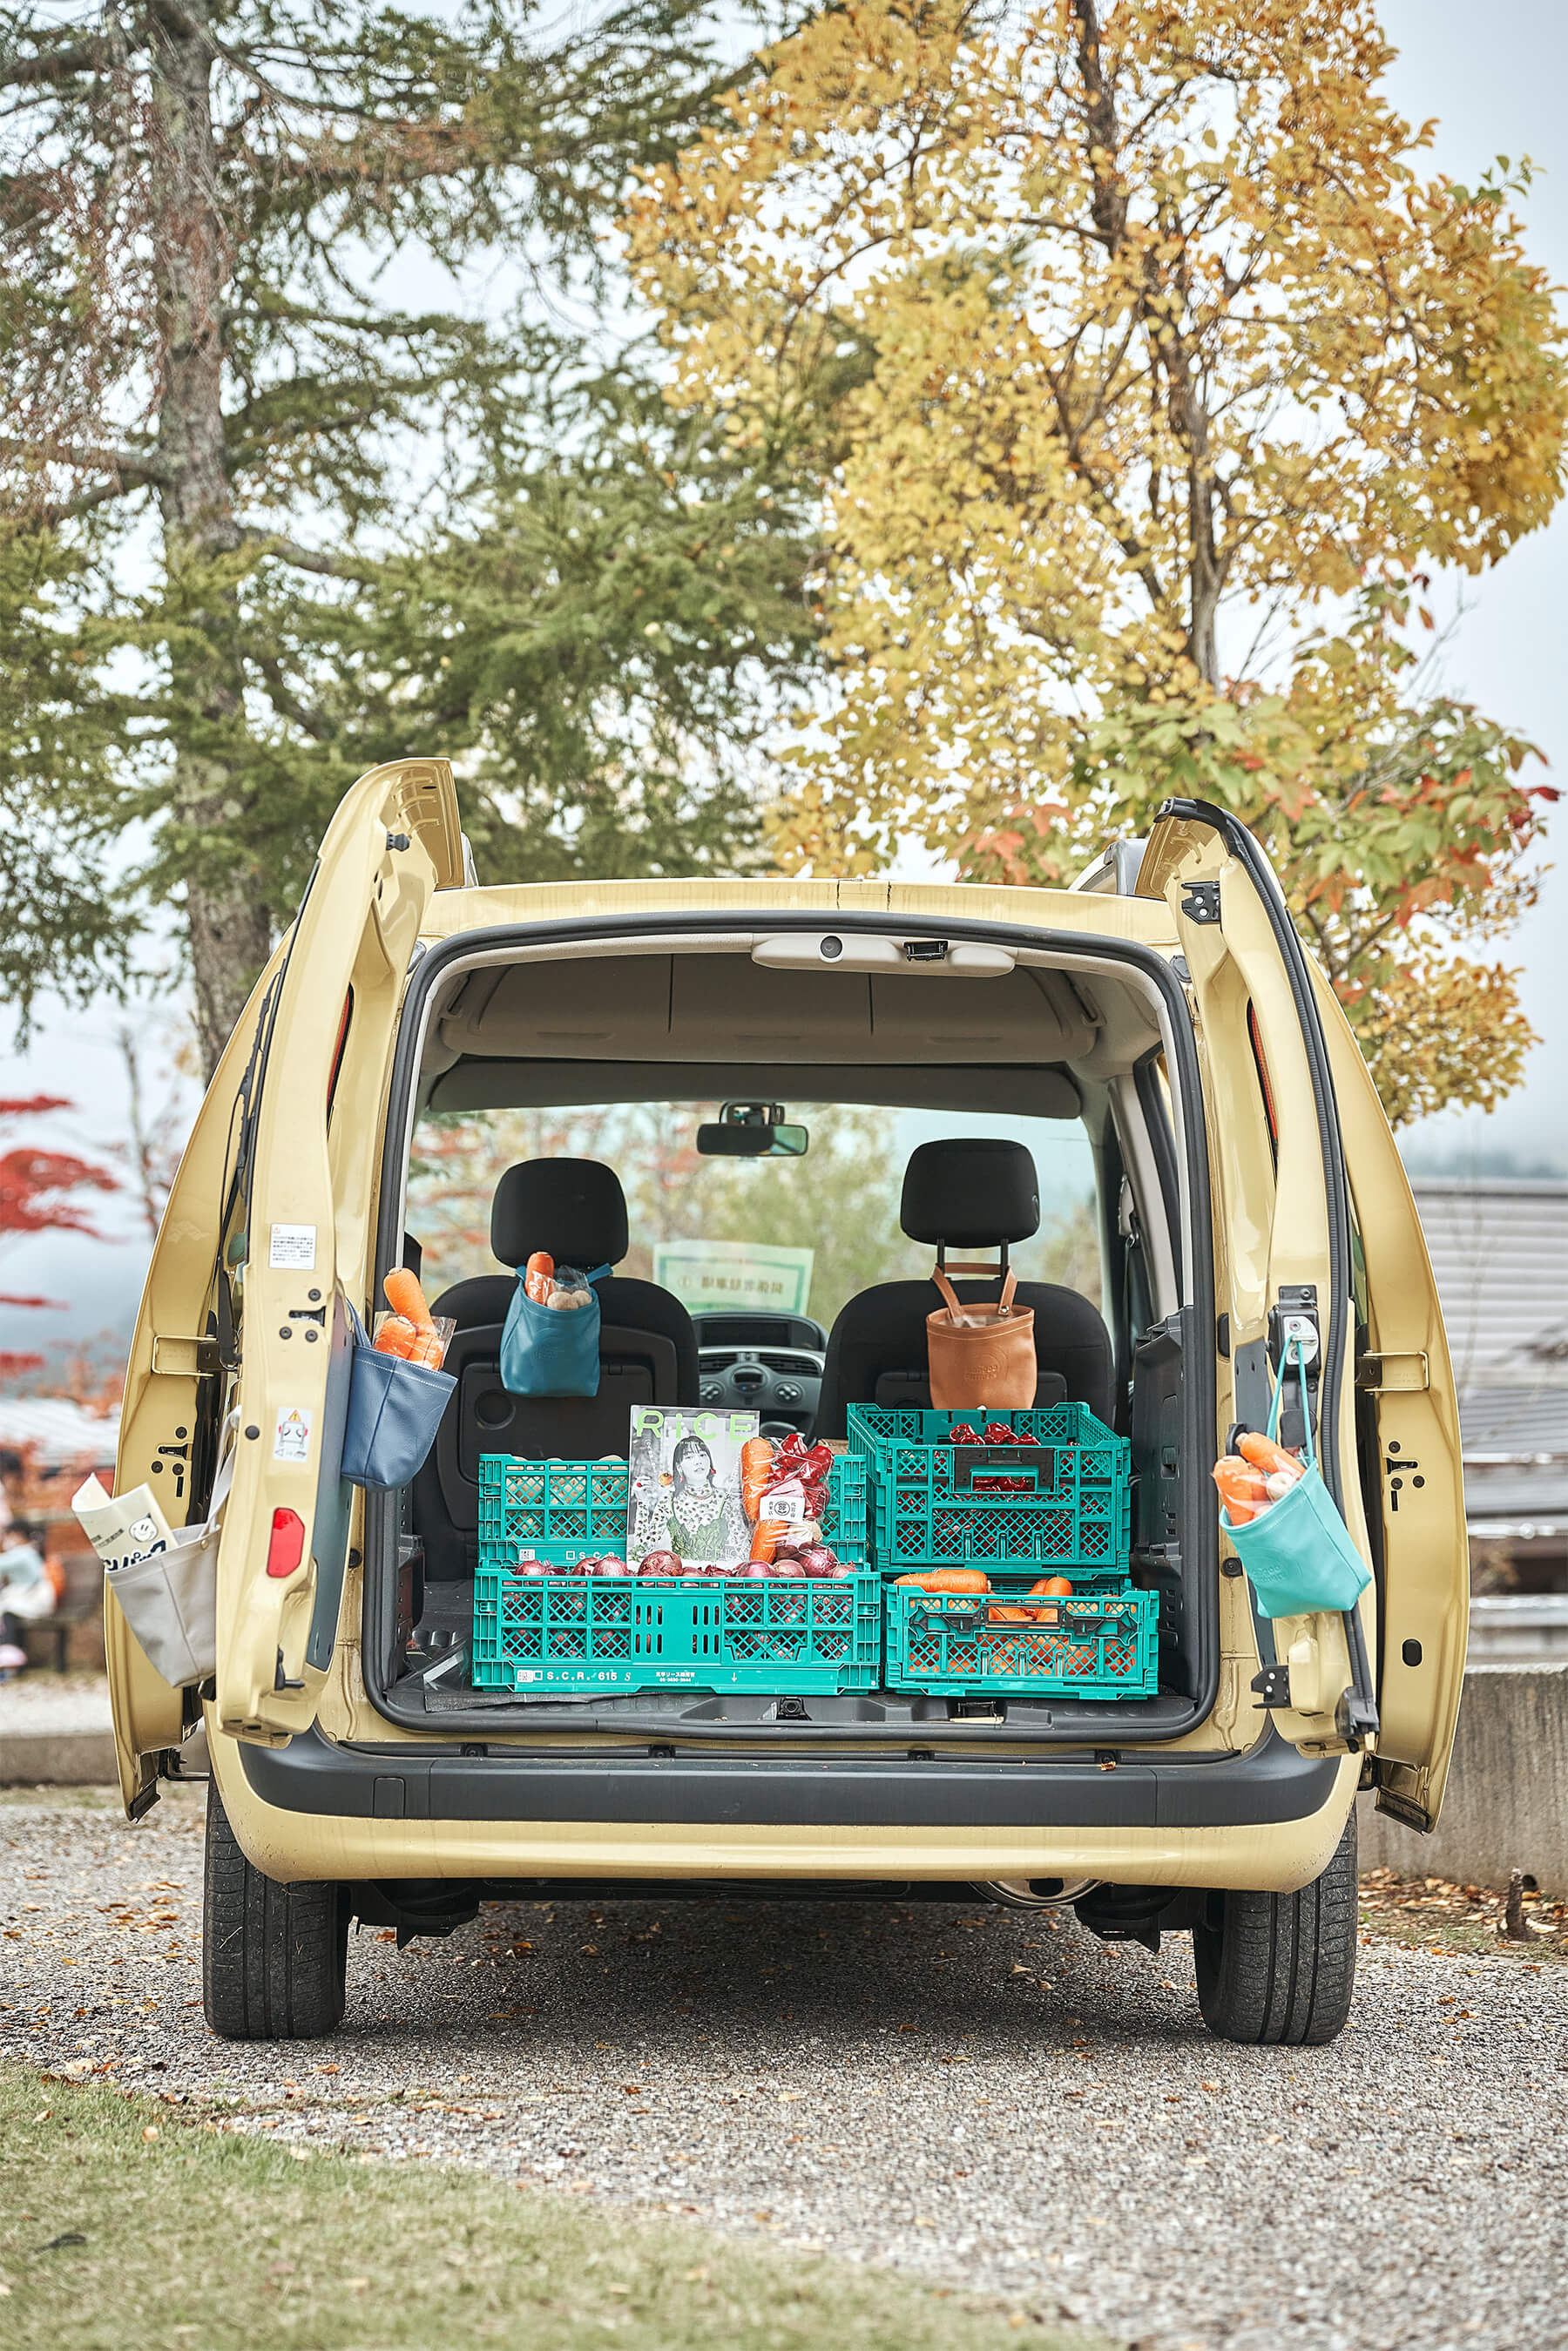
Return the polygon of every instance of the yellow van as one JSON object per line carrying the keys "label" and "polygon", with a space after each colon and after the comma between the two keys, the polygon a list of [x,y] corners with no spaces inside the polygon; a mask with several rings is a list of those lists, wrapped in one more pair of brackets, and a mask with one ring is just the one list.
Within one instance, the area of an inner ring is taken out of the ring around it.
{"label": "yellow van", "polygon": [[[442,1935],[495,1898],[710,1892],[1062,1904],[1107,1940],[1193,1934],[1201,2010],[1217,2034],[1249,2043],[1325,2042],[1345,2022],[1354,1965],[1356,1789],[1418,1830],[1437,1822],[1462,1685],[1469,1581],[1455,1389],[1412,1193],[1367,1071],[1255,841],[1228,814],[1172,799],[1144,842],[1120,842],[1070,891],[747,879],[480,886],[445,764],[421,759],[374,769],[337,809],[297,919],[259,981],[202,1107],[158,1236],[130,1361],[117,1479],[154,1487],[172,1525],[202,1519],[225,1440],[235,1452],[218,1555],[215,1674],[189,1691],[159,1678],[110,1598],[106,1627],[123,1798],[135,1819],[184,1771],[210,1767],[204,1977],[208,2022],[229,2038],[322,2035],[341,2019],[350,1923]],[[1082,1403],[1131,1440],[1133,1582],[1159,1594],[1158,1687],[1135,1698],[977,1700],[873,1687],[810,1698],[659,1687],[595,1698],[476,1687],[469,1655],[481,1458],[624,1456],[630,1405],[756,1410],[763,1427],[841,1436],[850,1405],[921,1401],[932,1243],[1028,1255],[1039,1222],[1057,1237],[1030,1282],[1041,1399]],[[1260,1427],[1293,1336],[1326,1485],[1374,1580],[1355,1610],[1268,1620],[1223,1533],[1210,1471],[1233,1424]],[[340,1475],[354,1332],[406,1263],[454,1322],[452,1394],[428,1460],[404,1487],[364,1491]],[[499,1383],[497,1349],[517,1270],[553,1217],[564,1249],[621,1266],[603,1285],[599,1395],[518,1399]],[[731,1115],[822,1126],[819,1151],[706,1169],[693,1137],[720,1102]],[[676,1275],[721,1223],[723,1249],[782,1264],[776,1290],[686,1301]],[[819,1320],[798,1293],[806,1238],[839,1284]],[[899,1161],[925,1145],[920,1198],[897,1231]],[[1027,1160],[1042,1170],[1047,1213],[1030,1219]]]}

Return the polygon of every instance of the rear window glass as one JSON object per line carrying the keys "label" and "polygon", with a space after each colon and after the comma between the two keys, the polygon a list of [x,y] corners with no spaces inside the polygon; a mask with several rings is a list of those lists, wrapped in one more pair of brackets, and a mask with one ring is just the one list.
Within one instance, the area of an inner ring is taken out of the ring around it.
{"label": "rear window glass", "polygon": [[[810,1145],[803,1158],[706,1158],[695,1148],[698,1123],[718,1118],[717,1102],[649,1103],[426,1114],[417,1124],[411,1158],[407,1225],[423,1248],[426,1293],[433,1296],[461,1279],[499,1270],[489,1247],[489,1205],[502,1173],[517,1161],[562,1156],[596,1158],[615,1168],[626,1195],[632,1245],[619,1271],[682,1287],[668,1276],[672,1244],[717,1243],[739,1281],[763,1284],[732,1300],[738,1308],[770,1305],[831,1324],[847,1299],[879,1281],[926,1276],[935,1252],[901,1233],[898,1214],[904,1167],[917,1144],[941,1137],[998,1136],[1023,1143],[1033,1154],[1040,1186],[1041,1230],[1010,1253],[1020,1280],[1060,1282],[1102,1302],[1092,1149],[1078,1122],[789,1101],[785,1115],[809,1128]],[[707,1311],[728,1301],[715,1293]]]}

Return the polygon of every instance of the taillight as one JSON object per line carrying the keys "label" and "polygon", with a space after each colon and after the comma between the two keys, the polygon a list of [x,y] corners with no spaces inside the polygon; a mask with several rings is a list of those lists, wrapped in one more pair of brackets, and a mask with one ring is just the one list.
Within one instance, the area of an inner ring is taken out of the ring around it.
{"label": "taillight", "polygon": [[287,1577],[299,1566],[303,1557],[305,1531],[303,1520],[293,1509],[283,1507],[274,1510],[266,1568],[267,1576],[277,1578]]}

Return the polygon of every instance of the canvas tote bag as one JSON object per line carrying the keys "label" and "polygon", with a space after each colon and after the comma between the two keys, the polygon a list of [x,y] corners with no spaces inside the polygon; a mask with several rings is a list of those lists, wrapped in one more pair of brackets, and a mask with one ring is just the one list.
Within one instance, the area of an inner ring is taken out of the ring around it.
{"label": "canvas tote bag", "polygon": [[[946,1303],[926,1317],[931,1405],[938,1410],[1024,1409],[1033,1405],[1038,1381],[1032,1308],[1014,1306],[1017,1275],[1008,1269],[997,1302],[960,1303],[944,1268],[938,1264],[931,1275]],[[954,1264],[949,1270],[959,1275],[990,1275],[997,1270],[989,1265]]]}

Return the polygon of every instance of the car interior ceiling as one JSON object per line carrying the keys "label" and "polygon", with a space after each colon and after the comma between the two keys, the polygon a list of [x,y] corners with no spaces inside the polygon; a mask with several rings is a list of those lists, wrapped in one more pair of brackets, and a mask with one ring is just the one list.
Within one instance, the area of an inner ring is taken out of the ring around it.
{"label": "car interior ceiling", "polygon": [[[1177,1271],[1184,1255],[1168,1169],[1175,1162],[1166,1095],[1137,1081],[1162,1050],[1158,1008],[1147,982],[1085,956],[1086,971],[1025,964],[992,977],[766,967],[744,952],[695,940],[675,951],[522,954],[446,975],[426,1006],[413,1117],[580,1106],[803,1101],[982,1118],[1080,1122],[1093,1159],[1103,1311],[1062,1284],[1023,1284],[1019,1296],[1036,1309],[1037,1404],[1080,1401],[1134,1440],[1135,1581],[1161,1585],[1161,1697],[1140,1701],[1146,1736],[1192,1698],[1197,1668],[1183,1588],[1180,1460],[1172,1442],[1182,1374]],[[729,1308],[692,1315],[670,1291],[621,1270],[629,1247],[628,1207],[616,1169],[591,1161],[542,1157],[507,1167],[489,1204],[493,1270],[457,1281],[432,1302],[457,1323],[446,1365],[458,1380],[431,1457],[388,1520],[388,1566],[427,1638],[383,1648],[387,1681],[415,1715],[467,1713],[521,1725],[571,1714],[570,1701],[465,1688],[459,1670],[431,1674],[465,1627],[476,1575],[478,1458],[486,1451],[580,1458],[626,1452],[629,1409],[641,1402],[758,1409],[763,1430],[841,1437],[848,1403],[922,1403],[924,1319],[936,1297],[927,1280],[875,1283],[848,1301],[828,1331],[806,1315]],[[601,1390],[595,1398],[514,1397],[500,1384],[498,1343],[517,1268],[538,1247],[562,1262],[614,1268],[601,1283]],[[1026,1240],[1035,1223],[1019,1194],[1019,1145],[960,1134],[925,1145],[923,1180],[904,1182],[903,1228],[912,1244],[951,1243],[966,1257]],[[918,1698],[890,1706],[860,1695],[813,1703],[813,1710],[866,1721],[941,1715],[955,1702]],[[637,1699],[592,1700],[594,1717],[700,1716],[717,1701],[664,1690]],[[1059,1726],[1078,1713],[1103,1726],[1106,1712],[1056,1701]],[[995,1281],[958,1282],[959,1297],[994,1297]],[[788,1181],[810,1186],[809,1155],[788,1167]],[[1007,1715],[1022,1722],[1040,1708],[1012,1701]],[[729,1698],[721,1711],[736,1720],[751,1702]]]}

